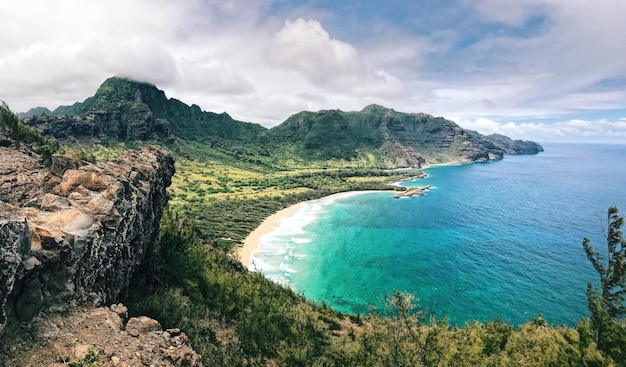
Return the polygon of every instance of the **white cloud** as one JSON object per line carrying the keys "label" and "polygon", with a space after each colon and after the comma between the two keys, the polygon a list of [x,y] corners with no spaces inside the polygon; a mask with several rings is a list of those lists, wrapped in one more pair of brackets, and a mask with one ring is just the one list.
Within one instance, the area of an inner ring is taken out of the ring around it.
{"label": "white cloud", "polygon": [[174,57],[165,45],[152,37],[142,36],[118,41],[114,41],[109,39],[103,40],[96,39],[88,43],[74,55],[74,61],[91,65],[94,70],[100,69],[100,74],[116,75],[142,81],[148,81],[161,85],[171,85],[177,79],[177,69]]}
{"label": "white cloud", "polygon": [[352,73],[356,69],[360,69],[357,52],[351,45],[331,38],[319,22],[315,20],[305,20],[300,18],[292,22],[288,20],[280,31],[276,33],[273,45],[269,56],[276,66],[289,68],[299,71],[315,83],[324,85],[332,82],[335,78],[345,74]]}
{"label": "white cloud", "polygon": [[352,93],[356,96],[376,95],[381,96],[390,96],[403,94],[404,88],[400,80],[383,69],[372,69],[362,62],[358,52],[352,45],[332,38],[318,21],[299,18],[294,21],[286,21],[283,28],[275,34],[274,40],[270,52],[270,59],[274,66],[291,69],[300,73],[308,80],[316,85]]}
{"label": "white cloud", "polygon": [[254,91],[254,87],[250,81],[246,80],[232,64],[221,60],[213,60],[192,62],[184,59],[178,61],[179,70],[181,80],[177,88],[188,92],[194,92],[231,95],[235,94],[250,93]]}
{"label": "white cloud", "polygon": [[[545,118],[567,120],[583,112],[625,109],[626,94],[626,51],[621,45],[626,44],[626,1],[546,0],[460,0],[430,4],[433,9],[405,0],[412,10],[409,18],[403,13],[354,4],[308,2],[302,6],[280,0],[190,0],[178,3],[165,0],[55,1],[25,0],[0,2],[0,98],[18,112],[41,104],[50,108],[81,101],[90,96],[105,79],[113,75],[126,76],[154,83],[169,96],[214,112],[225,111],[239,119],[274,125],[301,110],[331,109],[358,110],[373,102],[399,110],[457,117],[464,121],[519,121]],[[552,127],[516,125],[498,124],[496,128],[522,134],[532,131],[554,135],[569,133],[568,126]],[[607,139],[621,134],[615,126],[601,122],[586,130],[606,129]],[[389,18],[392,13],[403,18]]]}
{"label": "white cloud", "polygon": [[560,141],[575,142],[605,142],[622,143],[626,142],[626,118],[614,120],[608,120],[602,119],[590,121],[591,120],[580,120],[576,119],[554,123],[515,123],[511,122],[501,123],[488,119],[480,118],[473,120],[462,120],[458,121],[459,125],[465,128],[477,131],[483,134],[487,135],[495,133],[505,135],[515,139],[531,140],[539,142],[556,142]]}

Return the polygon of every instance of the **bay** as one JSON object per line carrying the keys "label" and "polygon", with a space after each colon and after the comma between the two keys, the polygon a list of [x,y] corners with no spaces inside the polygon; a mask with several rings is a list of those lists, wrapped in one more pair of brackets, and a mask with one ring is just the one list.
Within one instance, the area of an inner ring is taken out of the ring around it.
{"label": "bay", "polygon": [[253,253],[251,267],[278,282],[288,285],[309,299],[326,303],[338,311],[365,314],[372,307],[379,307],[382,296],[397,290],[413,293],[419,301],[419,305],[438,317],[445,311],[451,323],[460,325],[472,320],[485,321],[498,317],[514,324],[523,323],[540,314],[550,323],[572,326],[587,313],[585,291],[588,282],[597,282],[598,277],[582,250],[582,239],[589,236],[594,246],[605,252],[606,209],[614,205],[626,210],[626,145],[547,144],[543,153],[531,156],[507,156],[502,160],[483,163],[428,168],[428,178],[403,183],[407,186],[435,185],[425,196],[397,199],[389,192],[368,193],[306,203],[292,216],[283,220],[278,228],[262,238],[258,251]]}

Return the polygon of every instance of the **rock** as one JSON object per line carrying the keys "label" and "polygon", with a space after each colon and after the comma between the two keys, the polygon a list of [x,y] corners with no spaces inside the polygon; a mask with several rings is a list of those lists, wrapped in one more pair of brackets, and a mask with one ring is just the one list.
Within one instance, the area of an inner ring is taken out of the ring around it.
{"label": "rock", "polygon": [[119,304],[111,306],[111,310],[118,314],[119,315],[121,319],[126,319],[128,316],[128,308],[121,303],[119,303]]}
{"label": "rock", "polygon": [[27,206],[26,203],[31,202],[30,206],[37,205],[45,193],[53,186],[57,183],[50,174],[48,170],[43,167],[42,163],[42,159],[31,150],[25,147],[19,149],[12,147],[0,147],[0,201],[22,207]]}
{"label": "rock", "polygon": [[136,317],[130,318],[126,325],[126,331],[132,336],[136,337],[140,334],[142,334],[153,331],[157,331],[161,330],[161,326],[158,321],[152,319],[145,316]]}
{"label": "rock", "polygon": [[52,164],[50,170],[51,173],[59,177],[63,177],[63,175],[67,170],[72,169],[76,170],[91,163],[85,161],[57,154],[52,154]]}
{"label": "rock", "polygon": [[[144,316],[128,320],[132,328],[134,323],[139,329],[134,337],[126,332],[120,332],[122,323],[118,314],[109,307],[100,308],[76,310],[64,315],[57,315],[42,317],[35,332],[31,337],[31,342],[3,345],[2,349],[11,350],[11,355],[3,360],[0,348],[0,365],[8,367],[87,365],[79,363],[87,358],[92,361],[94,366],[123,366],[202,367],[201,357],[191,347],[185,334],[181,332],[177,337],[168,339],[163,337],[163,332],[153,328],[159,323]],[[116,309],[121,307],[117,304]]]}
{"label": "rock", "polygon": [[[61,312],[78,303],[99,305],[116,302],[127,289],[131,276],[145,258],[150,255],[156,238],[160,217],[169,198],[166,190],[174,173],[174,161],[170,153],[159,148],[147,146],[140,151],[130,151],[110,163],[94,165],[81,161],[57,157],[53,159],[53,172],[38,172],[39,177],[46,177],[55,185],[18,186],[22,193],[15,196],[13,191],[0,191],[0,282],[0,328],[7,322],[5,307],[13,305],[20,309],[10,313],[16,316],[20,322],[28,322],[43,309],[49,312]],[[3,167],[13,171],[2,178],[7,182],[20,182],[19,177],[34,177],[26,172],[35,166],[17,152],[18,160],[4,157],[15,153],[0,149],[0,162],[10,162]],[[39,207],[26,207],[24,198],[32,198],[35,192],[39,199]]]}
{"label": "rock", "polygon": [[76,344],[74,347],[74,360],[83,360],[90,352],[94,348],[93,345],[87,344],[85,344],[81,342],[81,343]]}
{"label": "rock", "polygon": [[0,202],[0,328],[6,323],[6,312],[5,308],[10,294],[12,294],[15,283],[19,274],[21,274],[22,262],[30,251],[31,235],[28,223],[21,218],[17,218],[7,211],[8,205]]}
{"label": "rock", "polygon": [[41,207],[40,205],[41,210],[50,211],[52,212],[57,211],[64,209],[68,209],[70,207],[70,203],[67,198],[52,194],[48,193],[44,195],[42,200]]}
{"label": "rock", "polygon": [[409,189],[405,191],[394,196],[394,198],[400,198],[416,196],[421,196],[425,194],[425,192],[434,187],[434,185],[427,185],[419,187],[413,189]]}
{"label": "rock", "polygon": [[37,277],[30,277],[28,280],[22,283],[21,292],[17,297],[15,310],[18,317],[21,322],[29,321],[31,319],[40,311],[43,306],[43,296],[41,288],[41,283]]}

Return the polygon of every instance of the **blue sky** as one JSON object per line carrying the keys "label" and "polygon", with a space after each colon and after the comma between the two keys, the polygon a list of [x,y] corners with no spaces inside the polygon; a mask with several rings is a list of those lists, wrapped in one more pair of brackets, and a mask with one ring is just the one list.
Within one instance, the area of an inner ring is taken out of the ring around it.
{"label": "blue sky", "polygon": [[359,110],[372,102],[405,112],[423,112],[452,119],[462,126],[486,133],[498,132],[517,138],[550,141],[574,141],[626,143],[626,6],[625,0],[458,0],[315,1],[257,0],[190,0],[174,2],[163,0],[58,1],[25,0],[0,3],[0,97],[16,112],[36,106],[57,107],[86,99],[108,76],[117,75],[154,83],[169,96],[214,112],[226,111],[237,119],[275,126],[297,111],[326,109]]}

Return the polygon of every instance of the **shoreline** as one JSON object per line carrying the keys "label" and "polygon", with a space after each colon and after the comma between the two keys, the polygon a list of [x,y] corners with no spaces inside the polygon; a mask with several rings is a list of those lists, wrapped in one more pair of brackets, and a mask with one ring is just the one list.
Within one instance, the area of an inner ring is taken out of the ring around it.
{"label": "shoreline", "polygon": [[350,191],[337,193],[317,199],[300,202],[278,211],[263,220],[261,224],[244,239],[243,246],[237,248],[236,252],[243,266],[247,268],[249,267],[251,258],[254,251],[258,249],[262,236],[273,231],[275,229],[279,227],[282,219],[287,218],[295,214],[306,203],[331,200],[367,193],[378,192],[396,192],[392,190],[364,190],[362,191]]}

